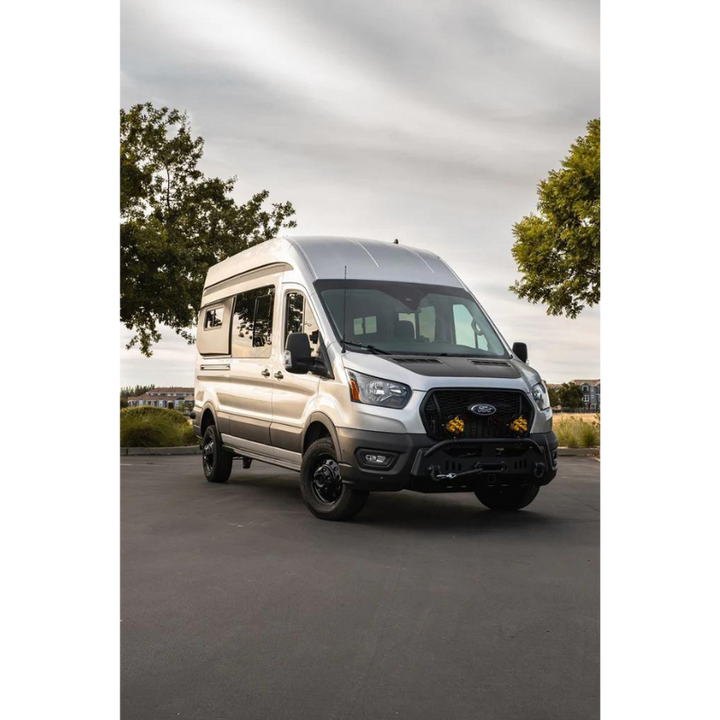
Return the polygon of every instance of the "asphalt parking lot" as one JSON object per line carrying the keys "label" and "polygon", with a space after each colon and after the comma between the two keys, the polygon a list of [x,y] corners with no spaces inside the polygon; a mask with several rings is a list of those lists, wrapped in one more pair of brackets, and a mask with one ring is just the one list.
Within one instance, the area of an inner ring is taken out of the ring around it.
{"label": "asphalt parking lot", "polygon": [[360,516],[349,524],[315,520],[302,504],[296,474],[258,463],[246,471],[237,462],[229,485],[211,485],[203,479],[199,456],[155,457],[121,457],[122,555],[122,714],[123,720],[177,718],[204,720],[358,719],[591,720],[599,715],[599,462],[591,458],[561,458],[558,476],[524,512],[498,515],[484,508],[472,494],[426,496],[409,492],[372,495]]}

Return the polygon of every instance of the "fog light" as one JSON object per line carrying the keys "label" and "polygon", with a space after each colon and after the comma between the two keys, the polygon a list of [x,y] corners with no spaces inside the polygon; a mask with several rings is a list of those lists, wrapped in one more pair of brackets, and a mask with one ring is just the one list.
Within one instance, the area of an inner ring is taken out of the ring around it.
{"label": "fog light", "polygon": [[361,465],[370,468],[387,468],[391,466],[394,461],[396,456],[390,453],[378,451],[370,451],[360,450],[358,453],[358,458]]}

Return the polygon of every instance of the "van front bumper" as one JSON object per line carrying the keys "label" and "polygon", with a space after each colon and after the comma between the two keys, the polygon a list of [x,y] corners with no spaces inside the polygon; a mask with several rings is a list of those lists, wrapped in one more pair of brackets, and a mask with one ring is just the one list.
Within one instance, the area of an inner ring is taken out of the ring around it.
{"label": "van front bumper", "polygon": [[[451,439],[438,442],[424,435],[384,433],[337,428],[341,459],[340,465],[343,482],[356,488],[383,491],[414,490],[422,492],[455,492],[472,491],[482,483],[535,481],[542,485],[549,483],[557,474],[557,453],[558,441],[554,432],[531,434],[523,438],[511,439]],[[384,467],[369,467],[368,456],[376,461],[383,457]]]}

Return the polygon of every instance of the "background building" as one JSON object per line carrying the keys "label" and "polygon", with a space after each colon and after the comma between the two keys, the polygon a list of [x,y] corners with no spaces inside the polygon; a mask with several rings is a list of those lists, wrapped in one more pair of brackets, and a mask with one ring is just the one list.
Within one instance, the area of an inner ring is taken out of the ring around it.
{"label": "background building", "polygon": [[194,388],[189,388],[169,387],[167,388],[154,388],[141,395],[129,398],[127,402],[130,407],[147,405],[172,409],[183,410],[185,403],[193,403]]}
{"label": "background building", "polygon": [[600,410],[600,394],[601,384],[600,379],[576,379],[571,381],[576,385],[580,386],[583,394],[583,405],[588,409],[598,411]]}

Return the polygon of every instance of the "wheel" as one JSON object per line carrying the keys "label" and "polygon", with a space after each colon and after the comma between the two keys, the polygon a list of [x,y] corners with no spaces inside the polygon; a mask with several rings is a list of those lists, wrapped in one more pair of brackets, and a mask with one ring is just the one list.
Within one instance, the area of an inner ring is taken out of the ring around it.
{"label": "wheel", "polygon": [[223,448],[220,436],[215,425],[208,425],[203,436],[202,451],[202,461],[204,473],[207,480],[214,483],[223,483],[227,482],[231,474],[233,459],[232,453],[227,451]]}
{"label": "wheel", "polygon": [[527,484],[511,486],[504,486],[498,485],[490,487],[483,487],[476,490],[475,494],[481,503],[492,510],[507,511],[519,510],[529,505],[535,498],[539,491],[539,485],[534,482]]}
{"label": "wheel", "polygon": [[351,519],[361,511],[367,501],[368,491],[358,490],[343,484],[341,479],[337,456],[333,443],[329,438],[320,438],[308,448],[303,457],[300,481],[302,497],[309,510],[317,517],[321,519],[339,521]]}

